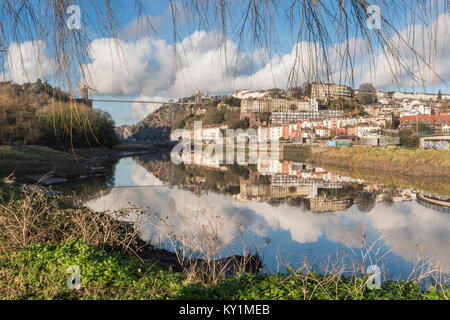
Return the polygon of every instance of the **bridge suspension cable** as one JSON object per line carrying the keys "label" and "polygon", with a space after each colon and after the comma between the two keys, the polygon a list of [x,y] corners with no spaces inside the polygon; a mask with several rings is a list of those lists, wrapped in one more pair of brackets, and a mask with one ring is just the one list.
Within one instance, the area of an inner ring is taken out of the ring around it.
{"label": "bridge suspension cable", "polygon": [[193,103],[180,102],[164,101],[160,101],[140,100],[129,100],[109,99],[90,99],[91,101],[96,102],[103,102],[122,103],[140,103],[159,104],[168,104],[166,103],[175,104],[184,104],[186,105],[191,104]]}

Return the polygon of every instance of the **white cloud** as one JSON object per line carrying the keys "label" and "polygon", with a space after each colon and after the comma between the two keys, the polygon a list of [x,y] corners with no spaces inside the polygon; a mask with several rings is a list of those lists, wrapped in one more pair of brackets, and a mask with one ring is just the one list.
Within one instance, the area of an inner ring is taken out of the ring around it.
{"label": "white cloud", "polygon": [[[137,122],[141,120],[147,116],[155,111],[162,106],[162,103],[149,103],[139,102],[135,102],[130,104],[130,110],[131,120]],[[135,99],[138,101],[147,101],[166,102],[170,102],[166,97],[152,96],[154,97],[144,96],[140,96]]]}
{"label": "white cloud", "polygon": [[[258,63],[259,49],[252,54],[240,51],[235,43],[229,40],[220,44],[220,35],[216,32],[196,31],[174,47],[163,40],[150,37],[141,38],[135,42],[127,42],[119,41],[120,47],[121,59],[116,57],[117,50],[114,41],[110,39],[97,39],[90,46],[91,63],[86,66],[91,72],[96,88],[103,94],[141,95],[148,97],[170,97],[177,98],[190,95],[196,90],[202,90],[211,93],[226,93],[238,88],[261,89],[275,87],[285,88],[294,65],[297,69],[294,77],[299,85],[308,79],[326,79],[327,72],[326,65],[317,44],[305,42],[294,45],[291,52],[281,56],[274,55],[264,64]],[[352,62],[354,81],[356,86],[363,82],[373,82],[376,88],[388,88],[394,85],[392,71],[399,78],[404,86],[412,86],[412,81],[406,69],[398,63],[391,64],[390,68],[385,56],[380,49],[374,51],[375,64],[370,58],[366,41],[361,38],[351,38],[347,42],[334,44],[328,50],[330,69],[330,81],[351,83],[350,65],[344,63],[348,56],[352,57]],[[441,15],[435,24],[427,28],[415,27],[416,47],[446,82],[450,77],[450,54],[450,39],[448,35],[447,24],[448,15]],[[431,30],[437,31],[436,61],[432,62],[433,47],[422,47],[422,35],[427,43]],[[401,50],[405,65],[412,61],[411,53],[403,46]],[[411,43],[411,27],[400,32],[402,36]],[[431,72],[427,71],[422,74],[427,86],[432,84]],[[422,62],[415,66],[416,71],[426,69]],[[390,39],[391,43],[398,43],[398,35]],[[136,112],[141,117],[140,107],[136,106]]]}
{"label": "white cloud", "polygon": [[45,45],[43,41],[39,40],[40,41],[31,41],[18,44],[14,42],[9,45],[5,66],[8,70],[9,78],[14,82],[21,84],[27,82],[33,82],[40,78],[41,79],[45,79],[55,74],[55,69],[53,60],[46,54]]}
{"label": "white cloud", "polygon": [[[211,93],[227,93],[239,88],[260,89],[275,87],[286,88],[293,66],[298,67],[294,78],[299,85],[308,79],[317,79],[328,80],[324,61],[320,51],[320,44],[306,42],[295,44],[290,52],[281,56],[275,55],[268,57],[264,50],[256,48],[254,52],[242,52],[232,40],[220,43],[221,34],[214,31],[197,31],[185,38],[175,47],[164,40],[146,36],[139,32],[144,26],[137,20],[130,23],[124,30],[124,38],[129,39],[137,36],[138,39],[129,41],[104,38],[94,40],[87,49],[91,60],[85,67],[89,72],[90,86],[97,89],[99,94],[176,98],[190,95],[196,90],[201,90]],[[367,51],[367,42],[362,38],[351,38],[343,43],[336,43],[327,49],[330,66],[330,81],[339,82],[350,82],[349,71],[350,65],[341,63],[351,56],[355,85],[365,82],[371,82],[379,89],[392,88],[395,83],[392,72],[404,87],[411,87],[413,82],[405,67],[415,70],[416,76],[422,79],[427,87],[433,85],[433,75],[426,65],[430,65],[447,83],[450,78],[450,38],[448,30],[449,14],[441,14],[434,23],[428,26],[417,25],[408,27],[392,38],[389,43],[398,45],[400,36],[409,43],[415,43],[415,48],[425,61],[415,61],[406,45],[400,45],[400,52],[404,59],[401,63],[393,63],[392,55],[382,53],[381,48],[375,49],[375,61],[371,61]],[[45,45],[41,40],[19,44],[13,43],[9,46],[6,64],[11,80],[21,83],[51,76],[56,70],[51,58],[45,53]],[[141,117],[144,110],[153,111],[151,106],[134,106],[136,117]],[[164,16],[153,17],[145,16],[153,23],[160,25]],[[436,42],[436,48],[428,44]],[[439,84],[439,80],[435,79],[435,84]],[[263,55],[264,62],[259,61]]]}
{"label": "white cloud", "polygon": [[139,94],[142,90],[142,84],[146,82],[151,75],[154,68],[154,63],[148,58],[152,56],[152,48],[146,37],[135,42],[128,43],[121,40],[107,39],[95,39],[89,46],[88,51],[90,57],[92,61],[85,70],[87,77],[86,81],[101,94],[128,95]]}
{"label": "white cloud", "polygon": [[[230,41],[225,44],[219,44],[216,33],[210,32],[198,31],[177,44],[175,48],[164,41],[150,37],[146,37],[134,42],[115,41],[111,39],[98,39],[92,42],[89,48],[89,54],[92,62],[85,66],[91,76],[91,84],[102,94],[113,94],[176,97],[188,96],[198,89],[211,92],[227,92],[233,89],[232,82],[235,76],[249,73],[251,64],[251,58],[243,53],[239,55],[236,45]],[[227,65],[232,65],[237,67],[232,69],[227,69]]]}

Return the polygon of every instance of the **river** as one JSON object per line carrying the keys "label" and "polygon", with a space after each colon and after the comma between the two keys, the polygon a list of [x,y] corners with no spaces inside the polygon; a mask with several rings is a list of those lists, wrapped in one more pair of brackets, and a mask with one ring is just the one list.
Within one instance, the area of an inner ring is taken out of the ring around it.
{"label": "river", "polygon": [[[351,272],[375,265],[381,269],[383,279],[399,280],[424,275],[428,272],[446,278],[450,270],[450,217],[447,210],[427,207],[416,200],[417,190],[383,185],[339,175],[324,169],[301,163],[286,161],[262,161],[250,166],[225,166],[213,163],[206,166],[176,165],[170,161],[170,155],[159,154],[123,158],[116,164],[113,176],[97,183],[92,182],[64,187],[64,192],[75,191],[84,199],[85,205],[96,211],[107,211],[119,219],[140,225],[141,237],[160,247],[200,257],[213,256],[217,258],[237,254],[259,253],[266,272],[284,272],[289,267],[293,269],[303,267],[310,270]],[[428,197],[448,202],[446,196],[424,193]],[[118,216],[117,210],[131,208],[126,216]]]}

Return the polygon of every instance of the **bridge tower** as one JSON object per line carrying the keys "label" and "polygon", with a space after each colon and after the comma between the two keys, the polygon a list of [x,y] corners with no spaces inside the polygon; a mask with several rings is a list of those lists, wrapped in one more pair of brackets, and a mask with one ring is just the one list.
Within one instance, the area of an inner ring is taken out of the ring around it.
{"label": "bridge tower", "polygon": [[202,103],[202,92],[199,90],[198,89],[195,93],[195,104],[197,105],[201,105]]}

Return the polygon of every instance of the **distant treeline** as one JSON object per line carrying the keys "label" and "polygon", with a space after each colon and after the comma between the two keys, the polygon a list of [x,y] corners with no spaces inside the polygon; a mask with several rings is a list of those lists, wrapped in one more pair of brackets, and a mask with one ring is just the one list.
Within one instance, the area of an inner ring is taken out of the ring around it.
{"label": "distant treeline", "polygon": [[0,85],[0,144],[6,144],[43,145],[58,148],[64,148],[70,146],[81,148],[91,146],[102,146],[111,147],[118,143],[114,130],[115,125],[110,115],[103,111],[87,108],[83,105],[76,104],[69,98],[68,94],[63,92],[59,89],[52,88],[48,83],[38,82],[21,86],[14,84],[4,83]]}

